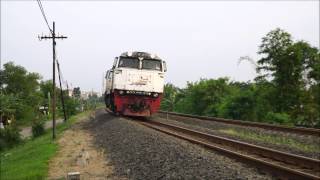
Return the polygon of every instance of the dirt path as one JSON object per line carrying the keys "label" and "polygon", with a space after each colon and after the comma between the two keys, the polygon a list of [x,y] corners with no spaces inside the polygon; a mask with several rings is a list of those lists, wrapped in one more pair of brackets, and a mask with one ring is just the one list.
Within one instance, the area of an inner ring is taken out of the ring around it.
{"label": "dirt path", "polygon": [[112,176],[113,168],[106,160],[106,156],[103,150],[98,148],[93,145],[93,136],[85,128],[90,121],[94,118],[93,114],[91,117],[82,120],[73,125],[70,129],[66,130],[62,136],[58,138],[59,150],[57,154],[49,163],[49,167],[48,179],[66,179],[67,173],[72,172],[80,172],[81,179],[93,179],[97,180],[104,179],[113,179]]}

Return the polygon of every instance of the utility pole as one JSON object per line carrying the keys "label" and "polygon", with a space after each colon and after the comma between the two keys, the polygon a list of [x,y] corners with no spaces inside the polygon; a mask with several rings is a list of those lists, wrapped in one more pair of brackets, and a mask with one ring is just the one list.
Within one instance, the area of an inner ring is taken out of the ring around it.
{"label": "utility pole", "polygon": [[55,133],[56,127],[55,111],[56,109],[56,101],[55,84],[55,65],[56,55],[55,51],[56,41],[54,40],[59,39],[64,39],[68,37],[64,36],[56,36],[55,31],[55,22],[53,22],[53,29],[51,33],[51,36],[43,36],[39,37],[40,40],[45,39],[52,39],[53,51],[53,83],[52,90],[53,88],[52,101],[52,133],[52,138],[55,139],[56,135],[56,131]]}
{"label": "utility pole", "polygon": [[64,122],[68,121],[67,120],[65,108],[64,98],[63,93],[61,81],[61,76],[60,78],[61,75],[59,62],[57,61],[58,72],[59,80],[60,87],[61,99],[63,108],[64,116]]}
{"label": "utility pole", "polygon": [[51,96],[49,91],[48,93],[48,115],[47,113],[48,117],[50,115],[51,101]]}

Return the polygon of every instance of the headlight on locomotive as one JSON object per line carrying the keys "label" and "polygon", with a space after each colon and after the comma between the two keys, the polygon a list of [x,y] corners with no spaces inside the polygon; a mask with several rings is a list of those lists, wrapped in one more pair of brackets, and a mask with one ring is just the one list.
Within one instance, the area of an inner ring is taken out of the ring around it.
{"label": "headlight on locomotive", "polygon": [[153,97],[156,97],[154,98],[158,97],[159,94],[157,93],[153,93]]}

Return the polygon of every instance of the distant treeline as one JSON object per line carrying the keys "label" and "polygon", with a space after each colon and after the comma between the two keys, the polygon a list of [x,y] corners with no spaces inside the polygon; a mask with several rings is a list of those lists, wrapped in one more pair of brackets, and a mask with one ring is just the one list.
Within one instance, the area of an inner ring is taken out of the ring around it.
{"label": "distant treeline", "polygon": [[[188,82],[187,87],[182,89],[170,84],[166,84],[164,90],[164,96],[161,106],[162,110],[174,111],[184,113],[244,120],[304,126],[316,127],[320,127],[320,53],[318,48],[312,46],[304,41],[293,41],[291,35],[283,30],[278,28],[269,32],[262,40],[258,53],[261,57],[257,62],[256,66],[257,76],[253,82],[239,82],[231,81],[227,78],[211,79],[201,79],[196,82]],[[252,61],[248,57],[247,60]]]}

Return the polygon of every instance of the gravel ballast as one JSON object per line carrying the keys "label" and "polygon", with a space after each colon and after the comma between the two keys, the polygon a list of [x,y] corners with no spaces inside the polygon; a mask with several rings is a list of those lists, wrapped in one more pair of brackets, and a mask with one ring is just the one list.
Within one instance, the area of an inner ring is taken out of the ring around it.
{"label": "gravel ballast", "polygon": [[171,116],[169,115],[167,120],[166,115],[162,114],[158,114],[158,115],[150,119],[161,122],[166,122],[177,125],[207,133],[221,136],[229,138],[246,142],[257,145],[267,147],[278,150],[308,157],[318,159],[320,159],[320,151],[305,151],[296,148],[285,143],[281,144],[278,144],[245,138],[230,134],[223,133],[223,130],[232,129],[237,132],[245,132],[252,133],[263,136],[264,135],[272,137],[281,137],[285,139],[294,139],[298,143],[308,145],[317,146],[320,150],[320,138],[313,136],[288,133],[276,131],[268,130],[260,128],[252,127],[247,127],[236,125],[228,124],[217,122],[212,121],[200,120],[193,118]]}
{"label": "gravel ballast", "polygon": [[102,110],[97,112],[96,117],[88,126],[89,130],[94,137],[96,146],[104,148],[107,154],[108,160],[114,168],[114,177],[118,177],[126,179],[271,179],[270,175],[261,173],[256,169],[221,155],[198,146],[156,131],[143,126],[134,121],[121,117],[116,117]]}

